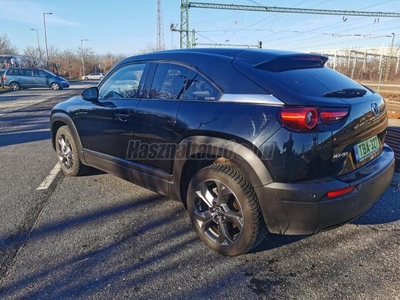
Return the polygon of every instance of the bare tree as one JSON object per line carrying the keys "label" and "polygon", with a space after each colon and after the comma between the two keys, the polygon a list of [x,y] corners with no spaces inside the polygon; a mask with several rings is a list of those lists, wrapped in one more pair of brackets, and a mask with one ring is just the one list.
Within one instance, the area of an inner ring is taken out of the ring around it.
{"label": "bare tree", "polygon": [[16,46],[12,45],[7,35],[3,34],[4,35],[0,36],[0,53],[1,55],[14,54],[18,54],[18,49]]}
{"label": "bare tree", "polygon": [[145,47],[140,49],[138,53],[138,54],[142,54],[152,52],[158,51],[157,45],[154,44],[150,42],[148,42]]}
{"label": "bare tree", "polygon": [[99,57],[100,71],[104,74],[108,72],[114,65],[126,57],[127,56],[121,55],[115,55],[109,52],[105,54],[100,56]]}
{"label": "bare tree", "polygon": [[24,55],[29,56],[31,61],[32,66],[42,68],[44,65],[42,58],[44,57],[44,52],[40,49],[30,46],[29,46],[24,49]]}
{"label": "bare tree", "polygon": [[60,62],[58,61],[57,60],[59,51],[57,47],[53,45],[51,45],[48,49],[49,68],[49,70],[53,72],[54,73],[58,74],[58,70],[60,66]]}
{"label": "bare tree", "polygon": [[59,63],[59,67],[58,71],[62,76],[67,77],[70,79],[79,77],[80,62],[80,58],[79,57],[74,50],[68,49],[67,49],[58,54],[57,55],[54,59]]}

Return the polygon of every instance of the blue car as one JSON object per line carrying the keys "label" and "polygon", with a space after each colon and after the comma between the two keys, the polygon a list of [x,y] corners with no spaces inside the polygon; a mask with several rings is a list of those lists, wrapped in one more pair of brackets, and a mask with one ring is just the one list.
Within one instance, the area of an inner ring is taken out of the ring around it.
{"label": "blue car", "polygon": [[68,88],[70,85],[68,81],[64,78],[54,74],[46,70],[33,68],[11,68],[6,70],[2,78],[5,86],[9,86],[11,90],[15,91],[24,88],[48,87],[54,90],[60,90],[64,88]]}

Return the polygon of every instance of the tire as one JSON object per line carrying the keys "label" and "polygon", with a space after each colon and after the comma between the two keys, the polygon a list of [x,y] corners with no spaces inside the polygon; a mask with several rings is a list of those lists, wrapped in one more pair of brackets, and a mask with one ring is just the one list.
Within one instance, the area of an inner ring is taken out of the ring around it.
{"label": "tire", "polygon": [[87,77],[85,77],[84,80],[89,80],[89,78]]}
{"label": "tire", "polygon": [[60,165],[63,172],[66,176],[79,176],[87,174],[90,170],[90,168],[82,163],[79,157],[77,148],[76,143],[70,130],[66,125],[59,128],[56,134],[55,141],[55,145],[57,157]]}
{"label": "tire", "polygon": [[61,90],[61,88],[60,84],[59,84],[55,82],[54,82],[50,84],[50,88],[54,90]]}
{"label": "tire", "polygon": [[10,89],[14,91],[17,91],[21,88],[19,83],[17,82],[11,82],[9,85]]}
{"label": "tire", "polygon": [[246,253],[256,247],[265,237],[265,232],[258,202],[255,192],[250,184],[239,170],[228,164],[216,164],[204,168],[198,171],[192,179],[189,185],[187,197],[187,206],[189,215],[192,225],[200,238],[208,247],[224,255],[230,256],[234,256]]}

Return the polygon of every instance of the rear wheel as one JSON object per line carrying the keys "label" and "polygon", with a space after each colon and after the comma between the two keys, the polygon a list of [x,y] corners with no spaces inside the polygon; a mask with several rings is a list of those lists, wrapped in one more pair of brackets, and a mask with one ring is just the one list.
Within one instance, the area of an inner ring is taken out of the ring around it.
{"label": "rear wheel", "polygon": [[228,164],[216,164],[199,170],[192,179],[189,186],[187,198],[187,202],[188,212],[193,226],[202,241],[212,249],[219,252],[224,255],[234,256],[248,252],[259,244],[265,236],[265,232],[258,202],[254,191],[250,184],[239,170]]}
{"label": "rear wheel", "polygon": [[91,167],[86,166],[80,161],[77,148],[76,143],[70,130],[68,126],[63,126],[58,129],[56,134],[55,141],[55,146],[58,159],[62,170],[65,175],[70,176],[77,176],[87,174]]}
{"label": "rear wheel", "polygon": [[18,82],[11,82],[9,85],[11,90],[16,91],[20,89],[20,86]]}
{"label": "rear wheel", "polygon": [[59,84],[55,82],[54,82],[50,84],[50,88],[52,88],[54,90],[60,90],[61,88]]}

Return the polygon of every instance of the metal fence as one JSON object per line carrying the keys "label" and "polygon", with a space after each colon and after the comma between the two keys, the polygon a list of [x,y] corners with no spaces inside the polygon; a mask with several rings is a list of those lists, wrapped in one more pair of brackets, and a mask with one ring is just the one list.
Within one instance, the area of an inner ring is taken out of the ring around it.
{"label": "metal fence", "polygon": [[389,126],[387,130],[386,140],[385,140],[388,145],[394,150],[395,154],[396,163],[399,164],[400,164],[400,127],[393,126]]}
{"label": "metal fence", "polygon": [[329,57],[327,65],[332,68],[358,81],[395,81],[400,79],[400,47],[381,47],[377,48],[357,48],[343,49],[325,50],[311,51],[314,53],[322,54]]}

